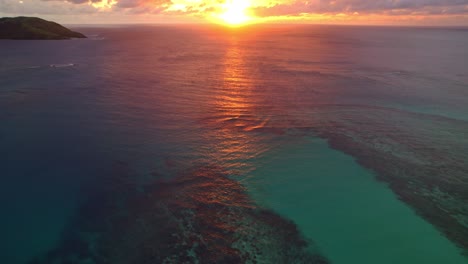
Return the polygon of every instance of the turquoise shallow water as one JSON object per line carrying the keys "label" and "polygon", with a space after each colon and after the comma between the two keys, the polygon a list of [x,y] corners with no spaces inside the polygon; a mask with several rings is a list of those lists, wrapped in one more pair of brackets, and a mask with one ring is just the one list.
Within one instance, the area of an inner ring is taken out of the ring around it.
{"label": "turquoise shallow water", "polygon": [[405,204],[398,199],[385,183],[376,181],[373,173],[357,164],[353,158],[330,148],[325,141],[317,138],[306,138],[291,144],[286,143],[275,151],[267,155],[246,183],[253,197],[262,204],[293,220],[307,237],[313,240],[322,252],[334,263],[380,263],[384,264],[399,263],[403,264],[420,263],[467,263],[467,259],[461,255],[461,251],[432,226],[417,215]]}

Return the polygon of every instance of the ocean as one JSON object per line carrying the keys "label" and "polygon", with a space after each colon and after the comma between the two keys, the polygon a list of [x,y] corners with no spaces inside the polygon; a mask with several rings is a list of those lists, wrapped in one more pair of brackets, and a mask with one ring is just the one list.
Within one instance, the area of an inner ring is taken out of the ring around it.
{"label": "ocean", "polygon": [[237,28],[227,28],[211,25],[123,25],[72,27],[89,38],[63,41],[18,41],[0,40],[0,234],[0,262],[12,264],[29,263],[310,263],[449,264],[468,263],[468,46],[468,28],[284,25],[254,25]]}

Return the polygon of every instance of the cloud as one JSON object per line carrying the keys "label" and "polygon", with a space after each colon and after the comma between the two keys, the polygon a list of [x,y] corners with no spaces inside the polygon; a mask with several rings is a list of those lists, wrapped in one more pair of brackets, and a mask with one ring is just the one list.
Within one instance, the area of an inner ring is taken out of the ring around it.
{"label": "cloud", "polygon": [[[104,14],[113,16],[126,15],[125,19],[132,21],[130,16],[143,15],[154,15],[151,19],[158,16],[170,21],[170,16],[177,19],[206,17],[214,13],[219,13],[225,0],[0,0],[0,15],[18,15],[79,16],[83,14],[89,14],[102,17],[99,21],[103,21]],[[468,23],[468,0],[251,0],[251,14],[260,17],[277,17],[282,16],[295,17],[306,17],[310,15],[322,15],[322,17],[329,17],[343,14],[356,16],[375,15],[382,15],[395,17],[400,16],[459,16],[464,17],[464,24]],[[66,20],[73,21],[72,18]]]}
{"label": "cloud", "polygon": [[[405,13],[409,14],[415,12],[431,14],[467,14],[468,0],[278,0],[274,1],[258,0],[252,0],[253,11],[256,15],[261,17],[291,15],[310,14],[336,14],[343,13],[347,14],[358,13],[374,14],[383,13]],[[144,0],[65,0],[65,2],[78,5],[88,5],[91,3],[104,3],[101,5],[95,5],[95,10],[103,6],[111,6],[117,9],[135,9],[134,13],[141,13],[147,11],[151,13],[159,13],[164,11],[189,14],[208,12],[210,10],[215,10],[224,0]],[[24,2],[30,2],[39,8],[41,2],[57,2],[63,4],[64,0],[25,0]],[[9,9],[17,3],[15,0],[0,0],[2,9]],[[173,7],[183,7],[178,9]]]}
{"label": "cloud", "polygon": [[48,2],[67,2],[75,4],[80,4],[97,3],[103,1],[108,1],[106,0],[41,0],[39,1]]}
{"label": "cloud", "polygon": [[142,3],[145,1],[141,0],[119,0],[116,5],[117,7],[124,8],[133,8],[142,5]]}
{"label": "cloud", "polygon": [[418,12],[431,14],[440,13],[448,13],[467,14],[468,0],[375,0],[371,1],[367,0],[311,0],[309,1],[295,1],[287,3],[280,3],[267,7],[258,6],[253,10],[257,15],[262,17],[271,16],[298,15],[306,13],[311,14],[338,14],[342,13],[346,14],[361,13],[369,14],[390,13],[394,13],[403,12],[408,14]]}
{"label": "cloud", "polygon": [[[56,14],[67,15],[65,14],[71,15],[86,14],[95,13],[96,9],[90,5],[84,4],[78,4],[70,2],[58,1],[30,0],[0,0],[0,14],[5,15],[51,15]],[[80,1],[82,0],[75,0]]]}
{"label": "cloud", "polygon": [[117,0],[116,7],[123,8],[133,8],[142,6],[159,7],[166,6],[170,4],[172,2],[169,0]]}

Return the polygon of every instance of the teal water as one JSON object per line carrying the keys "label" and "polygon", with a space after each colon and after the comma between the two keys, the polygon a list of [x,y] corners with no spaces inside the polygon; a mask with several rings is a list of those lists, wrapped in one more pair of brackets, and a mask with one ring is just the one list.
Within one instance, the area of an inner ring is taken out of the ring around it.
{"label": "teal water", "polygon": [[286,143],[274,152],[266,156],[261,164],[246,182],[252,196],[262,204],[293,220],[307,237],[313,240],[322,252],[330,259],[331,263],[378,263],[387,264],[398,263],[402,264],[423,263],[464,263],[468,260],[461,255],[461,251],[431,225],[417,215],[405,204],[398,199],[385,183],[376,181],[374,173],[358,165],[353,158],[338,151],[329,148],[325,140],[315,138],[306,138],[291,144]]}

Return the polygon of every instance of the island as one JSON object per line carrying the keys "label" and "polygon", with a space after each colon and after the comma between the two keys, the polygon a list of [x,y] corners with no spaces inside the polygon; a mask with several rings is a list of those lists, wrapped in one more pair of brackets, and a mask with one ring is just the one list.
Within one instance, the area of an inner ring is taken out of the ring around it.
{"label": "island", "polygon": [[0,39],[29,40],[59,40],[75,38],[86,38],[86,36],[80,33],[72,31],[71,30],[56,23],[35,17],[5,17],[0,19]]}

